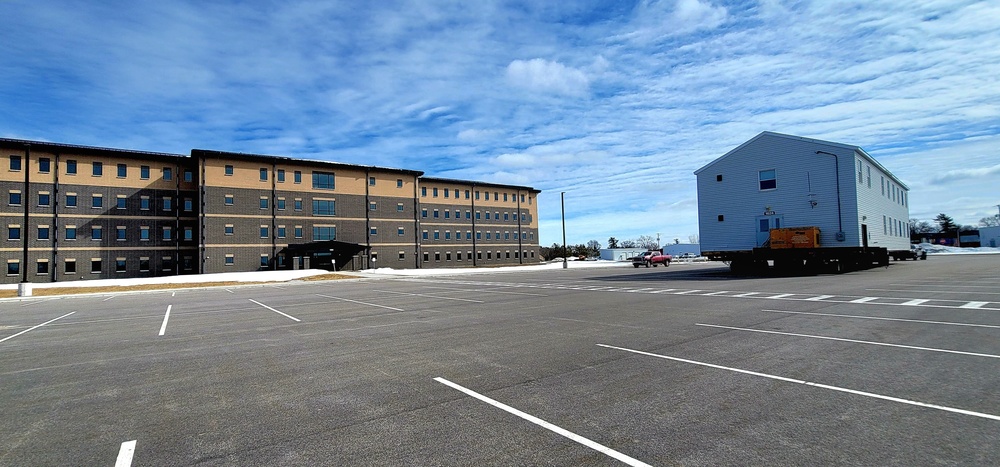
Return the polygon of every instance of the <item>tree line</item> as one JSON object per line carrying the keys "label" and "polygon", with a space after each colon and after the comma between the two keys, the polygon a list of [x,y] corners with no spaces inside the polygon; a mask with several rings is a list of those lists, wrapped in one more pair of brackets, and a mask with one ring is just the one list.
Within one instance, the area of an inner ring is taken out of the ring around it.
{"label": "tree line", "polygon": [[979,226],[962,225],[955,222],[953,218],[943,213],[939,213],[933,220],[933,222],[912,218],[909,223],[911,235],[942,233],[952,233],[964,231],[974,230],[980,227],[1000,226],[1000,214],[986,217],[980,219]]}
{"label": "tree line", "polygon": [[[561,244],[554,243],[549,247],[541,247],[541,254],[544,259],[550,260],[555,258],[582,257],[594,257],[599,256],[602,246],[601,242],[594,240],[590,240],[586,244],[572,245],[568,245],[564,248]],[[607,244],[609,249],[622,248],[634,248],[648,250],[659,250],[661,246],[658,239],[650,235],[643,235],[633,239],[619,240],[613,236],[609,238]],[[698,235],[690,235],[688,239],[690,243],[698,243],[699,239]],[[676,245],[680,243],[680,239],[674,237],[673,241]]]}

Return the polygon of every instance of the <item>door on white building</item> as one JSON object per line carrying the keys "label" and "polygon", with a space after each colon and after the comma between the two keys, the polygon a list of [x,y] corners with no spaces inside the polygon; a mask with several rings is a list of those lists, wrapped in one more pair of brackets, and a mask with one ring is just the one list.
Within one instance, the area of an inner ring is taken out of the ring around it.
{"label": "door on white building", "polygon": [[783,225],[783,215],[765,215],[756,217],[756,245],[759,247],[764,246],[768,242],[771,229],[781,228]]}

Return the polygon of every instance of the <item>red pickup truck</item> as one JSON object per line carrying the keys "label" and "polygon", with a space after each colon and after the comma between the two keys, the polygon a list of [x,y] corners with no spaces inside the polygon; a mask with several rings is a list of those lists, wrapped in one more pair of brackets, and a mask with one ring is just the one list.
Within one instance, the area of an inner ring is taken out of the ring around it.
{"label": "red pickup truck", "polygon": [[632,263],[635,268],[642,266],[648,267],[652,266],[654,267],[661,264],[665,267],[668,267],[672,259],[671,255],[667,254],[662,254],[656,251],[649,251],[633,258]]}

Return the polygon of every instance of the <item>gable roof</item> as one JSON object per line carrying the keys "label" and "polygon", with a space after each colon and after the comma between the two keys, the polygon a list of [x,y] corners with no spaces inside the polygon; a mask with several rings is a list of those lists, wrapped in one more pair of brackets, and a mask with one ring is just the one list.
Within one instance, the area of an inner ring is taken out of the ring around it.
{"label": "gable roof", "polygon": [[775,137],[807,142],[815,144],[851,150],[878,168],[897,184],[907,191],[909,190],[908,186],[899,179],[859,146],[840,143],[816,139],[773,132],[768,131],[764,131],[702,167],[695,171],[694,174],[698,175],[723,159],[740,150],[746,146],[766,136],[771,137]]}

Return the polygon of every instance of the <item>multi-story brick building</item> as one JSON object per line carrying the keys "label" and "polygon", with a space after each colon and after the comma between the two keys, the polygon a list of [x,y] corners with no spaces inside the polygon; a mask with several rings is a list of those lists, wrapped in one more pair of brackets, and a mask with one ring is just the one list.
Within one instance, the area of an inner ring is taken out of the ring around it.
{"label": "multi-story brick building", "polygon": [[419,171],[196,149],[188,156],[0,138],[0,148],[7,157],[7,168],[0,167],[0,190],[7,198],[0,204],[4,237],[0,251],[7,266],[4,282],[38,282],[298,268],[359,269],[374,267],[413,268],[524,264],[538,261],[536,190],[528,187],[426,177]]}

